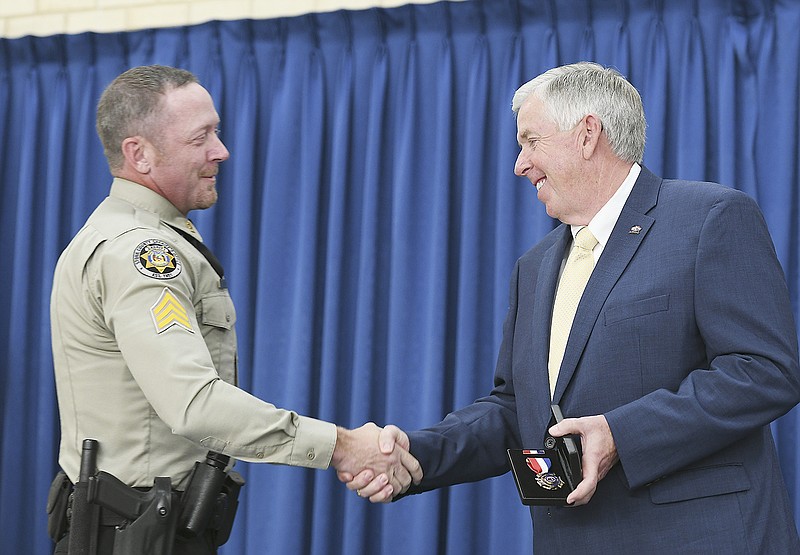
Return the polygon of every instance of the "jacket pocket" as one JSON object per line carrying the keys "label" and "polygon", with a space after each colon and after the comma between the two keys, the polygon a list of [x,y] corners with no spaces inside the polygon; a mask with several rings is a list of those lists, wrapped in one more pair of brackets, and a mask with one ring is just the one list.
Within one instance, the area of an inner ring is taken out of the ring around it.
{"label": "jacket pocket", "polygon": [[750,490],[750,483],[747,473],[741,464],[730,464],[706,467],[691,468],[660,479],[649,486],[651,500],[657,504],[662,504],[745,491]]}
{"label": "jacket pocket", "polygon": [[669,306],[669,294],[649,298],[636,301],[628,304],[617,306],[607,308],[604,313],[605,323],[606,326],[611,325],[624,320],[668,310]]}

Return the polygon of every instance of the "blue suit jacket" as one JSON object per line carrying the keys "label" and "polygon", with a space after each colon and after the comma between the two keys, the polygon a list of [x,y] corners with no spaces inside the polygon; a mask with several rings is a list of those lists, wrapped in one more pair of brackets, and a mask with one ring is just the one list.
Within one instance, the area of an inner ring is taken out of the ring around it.
{"label": "blue suit jacket", "polygon": [[[768,424],[800,401],[797,336],[784,276],[760,210],[746,194],[715,184],[662,179],[643,168],[591,277],[575,317],[554,395],[566,418],[605,414],[612,431],[621,460],[599,484],[591,503],[582,507],[532,507],[535,551],[545,553],[800,553],[800,545]],[[550,416],[547,362],[552,303],[560,266],[571,237],[568,226],[562,224],[518,260],[511,280],[510,299],[492,394],[450,415],[436,426],[409,434],[412,453],[421,461],[426,477],[410,494],[507,472],[506,448],[541,447]]]}

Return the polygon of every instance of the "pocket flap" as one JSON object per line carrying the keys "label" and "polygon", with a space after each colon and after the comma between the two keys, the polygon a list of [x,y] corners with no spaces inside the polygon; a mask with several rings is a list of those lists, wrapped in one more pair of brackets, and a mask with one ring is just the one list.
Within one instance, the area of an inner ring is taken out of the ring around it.
{"label": "pocket flap", "polygon": [[604,315],[605,321],[605,325],[610,325],[628,319],[668,310],[669,306],[669,294],[658,296],[640,300],[619,306],[610,307],[606,309]]}
{"label": "pocket flap", "polygon": [[688,469],[660,479],[649,486],[651,499],[655,504],[662,504],[750,490],[750,482],[744,467],[740,464],[723,465]]}
{"label": "pocket flap", "polygon": [[233,303],[229,295],[225,292],[204,296],[201,301],[201,308],[202,312],[200,320],[203,324],[226,329],[232,329],[236,321],[236,315]]}

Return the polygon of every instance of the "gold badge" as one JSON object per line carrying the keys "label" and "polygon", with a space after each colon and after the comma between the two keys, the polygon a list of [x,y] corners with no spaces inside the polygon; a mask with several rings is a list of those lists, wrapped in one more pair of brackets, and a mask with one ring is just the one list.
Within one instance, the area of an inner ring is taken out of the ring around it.
{"label": "gold badge", "polygon": [[133,255],[133,261],[136,268],[139,272],[146,276],[161,280],[174,278],[179,275],[182,269],[181,263],[177,256],[170,246],[163,241],[156,239],[149,239],[139,244],[135,249]]}
{"label": "gold badge", "polygon": [[178,326],[194,334],[192,326],[186,310],[177,298],[169,289],[165,287],[157,301],[150,309],[157,334],[161,334],[173,326]]}

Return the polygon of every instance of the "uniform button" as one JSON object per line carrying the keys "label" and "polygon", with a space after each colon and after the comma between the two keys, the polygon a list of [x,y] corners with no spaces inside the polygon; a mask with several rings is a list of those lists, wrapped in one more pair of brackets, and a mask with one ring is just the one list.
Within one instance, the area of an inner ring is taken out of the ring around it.
{"label": "uniform button", "polygon": [[316,456],[314,451],[312,449],[308,451],[307,456],[308,460],[314,460]]}
{"label": "uniform button", "polygon": [[226,314],[226,322],[230,322],[231,321],[231,317],[230,314]]}
{"label": "uniform button", "polygon": [[256,455],[256,457],[260,459],[264,457],[264,453],[262,452],[257,452]]}

